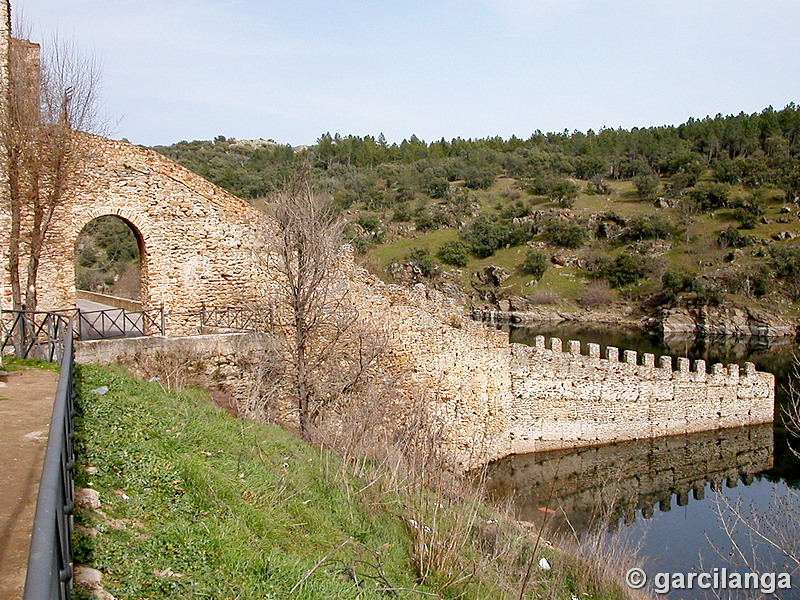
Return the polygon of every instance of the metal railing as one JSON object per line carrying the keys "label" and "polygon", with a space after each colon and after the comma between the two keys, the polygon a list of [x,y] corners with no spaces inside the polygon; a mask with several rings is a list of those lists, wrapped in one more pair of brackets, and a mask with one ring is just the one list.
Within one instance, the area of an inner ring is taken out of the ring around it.
{"label": "metal railing", "polygon": [[91,311],[77,310],[78,316],[77,338],[81,340],[104,339],[127,337],[136,337],[150,335],[163,335],[165,330],[165,317],[163,305],[159,308],[134,311],[130,311],[123,308],[114,308]]}
{"label": "metal railing", "polygon": [[8,345],[13,346],[15,355],[19,358],[32,358],[44,360],[49,362],[60,361],[66,332],[72,318],[76,311],[69,309],[54,311],[23,311],[3,310],[0,315],[0,332],[2,339],[0,350],[4,350]]}
{"label": "metal railing", "polygon": [[197,313],[201,327],[237,331],[272,331],[274,327],[274,315],[271,307],[236,307],[210,308],[204,307]]}
{"label": "metal railing", "polygon": [[73,334],[75,340],[93,340],[162,335],[166,335],[166,323],[168,315],[172,327],[182,330],[204,333],[249,332],[276,332],[276,316],[273,307],[205,307],[185,312],[166,313],[164,307],[160,307],[135,311],[119,308],[87,311],[79,309],[67,309],[51,311],[35,311],[3,310],[0,316],[0,351],[5,352],[7,348],[13,347],[15,355],[20,358],[36,358],[52,362],[60,359],[60,350],[63,345],[62,339],[69,320],[73,318]]}
{"label": "metal railing", "polygon": [[171,324],[183,330],[194,331],[203,333],[258,332],[274,332],[276,322],[273,307],[242,306],[234,307],[213,307],[203,306],[199,309],[183,312],[169,313]]}
{"label": "metal railing", "polygon": [[70,600],[72,587],[73,575],[71,536],[73,527],[74,491],[73,475],[75,462],[73,451],[74,427],[74,380],[73,321],[69,318],[63,331],[60,362],[60,373],[39,489],[29,555],[23,600],[42,600],[49,599]]}

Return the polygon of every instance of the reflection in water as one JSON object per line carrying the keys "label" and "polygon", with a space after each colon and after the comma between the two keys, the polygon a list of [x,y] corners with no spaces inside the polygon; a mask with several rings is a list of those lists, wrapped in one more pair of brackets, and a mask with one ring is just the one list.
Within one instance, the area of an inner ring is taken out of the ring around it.
{"label": "reflection in water", "polygon": [[601,517],[615,525],[621,517],[627,523],[634,521],[637,511],[649,519],[657,506],[662,511],[669,511],[673,505],[686,506],[691,495],[701,500],[708,482],[714,490],[722,486],[734,487],[740,480],[749,486],[755,475],[771,467],[773,456],[772,426],[769,424],[572,449],[511,456],[487,466],[488,489],[496,498],[513,497],[522,520],[541,521],[544,514],[551,514],[550,523],[572,526],[577,531],[587,531],[594,519]]}

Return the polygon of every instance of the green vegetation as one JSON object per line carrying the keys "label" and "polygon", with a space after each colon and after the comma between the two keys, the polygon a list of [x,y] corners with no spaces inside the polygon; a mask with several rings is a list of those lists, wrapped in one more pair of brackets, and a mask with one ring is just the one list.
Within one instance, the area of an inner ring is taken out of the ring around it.
{"label": "green vegetation", "polygon": [[522,272],[533,277],[535,281],[541,280],[547,270],[551,260],[544,254],[529,248],[521,268]]}
{"label": "green vegetation", "polygon": [[[680,296],[659,288],[658,282],[667,270],[684,269],[719,294],[742,294],[738,281],[749,280],[750,273],[773,273],[776,283],[768,292],[747,286],[744,296],[783,307],[797,297],[791,278],[776,273],[771,251],[796,246],[800,233],[800,109],[792,103],[780,111],[769,107],[759,113],[692,119],[679,126],[555,133],[536,132],[528,138],[422,141],[414,136],[396,145],[379,138],[323,134],[314,146],[297,150],[276,144],[254,145],[220,137],[212,142],[184,142],[156,149],[238,195],[257,201],[274,190],[299,163],[308,164],[317,190],[330,196],[337,210],[352,224],[347,234],[368,267],[382,276],[403,271],[387,269],[391,262],[403,262],[412,248],[426,249],[437,266],[463,269],[460,282],[469,292],[472,273],[490,263],[511,272],[500,294],[533,295],[551,291],[568,306],[595,284],[597,258],[613,261],[621,254],[650,259],[648,277],[614,279],[622,295],[594,286],[587,297],[630,298],[678,301]],[[551,255],[556,266],[538,281],[524,272],[525,244]],[[747,236],[728,233],[731,226],[748,231]],[[443,269],[425,268],[435,281]]]}
{"label": "green vegetation", "polygon": [[460,267],[466,266],[469,260],[469,247],[465,242],[454,240],[443,243],[437,252],[437,256],[442,263],[453,266]]}
{"label": "green vegetation", "polygon": [[78,289],[120,296],[133,299],[140,299],[140,256],[139,243],[135,233],[127,223],[120,218],[108,215],[97,218],[88,223],[79,234],[76,244],[76,285]]}
{"label": "green vegetation", "polygon": [[[104,572],[103,587],[117,598],[417,598],[424,595],[442,598],[517,598],[527,567],[545,556],[554,568],[538,572],[526,584],[524,597],[606,599],[625,598],[624,589],[610,582],[604,563],[617,564],[592,548],[581,557],[555,550],[535,535],[478,503],[477,494],[438,495],[426,485],[439,478],[428,472],[424,478],[386,470],[377,462],[317,449],[280,428],[234,418],[213,406],[202,391],[166,392],[159,383],[139,381],[114,368],[78,367],[77,487],[90,486],[101,494],[102,512],[81,509],[76,516],[75,560]],[[89,391],[102,385],[110,389],[104,396]]]}

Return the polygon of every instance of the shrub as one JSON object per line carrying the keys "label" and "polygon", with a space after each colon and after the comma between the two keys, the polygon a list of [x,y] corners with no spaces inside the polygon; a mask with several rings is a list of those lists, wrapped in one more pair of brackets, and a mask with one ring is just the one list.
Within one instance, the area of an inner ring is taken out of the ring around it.
{"label": "shrub", "polygon": [[464,184],[467,188],[474,189],[487,189],[492,185],[498,172],[498,168],[490,164],[470,164],[465,167],[463,174]]}
{"label": "shrub", "polygon": [[632,284],[643,278],[647,274],[648,269],[641,256],[637,256],[628,253],[620,255],[614,259],[603,258],[600,262],[596,272],[598,276],[606,279],[612,287],[616,288]]}
{"label": "shrub", "polygon": [[677,197],[683,193],[686,189],[695,185],[698,180],[698,175],[693,172],[689,172],[681,171],[671,176],[669,180],[665,185],[665,194],[671,197]]}
{"label": "shrub", "polygon": [[611,195],[612,191],[611,187],[605,179],[605,178],[600,175],[595,175],[589,180],[588,187],[588,192],[592,194],[607,195],[605,196]]}
{"label": "shrub", "polygon": [[569,249],[576,249],[582,246],[585,242],[588,236],[586,229],[577,223],[571,222],[555,221],[548,226],[546,230],[547,239],[554,245]]}
{"label": "shrub", "polygon": [[427,249],[421,248],[412,248],[405,257],[405,261],[416,266],[424,277],[429,278],[434,276],[438,273],[439,269],[434,260]]}
{"label": "shrub", "polygon": [[526,256],[521,266],[522,272],[528,275],[531,275],[535,281],[539,281],[543,276],[549,266],[550,260],[548,256],[541,252],[532,249],[528,249]]}
{"label": "shrub", "polygon": [[510,219],[525,217],[529,215],[531,211],[530,207],[526,203],[521,200],[515,200],[515,201],[502,207],[500,213],[503,218]]}
{"label": "shrub", "polygon": [[704,212],[726,207],[729,203],[730,189],[727,185],[716,183],[712,183],[696,187],[689,192],[689,196],[697,203],[699,209]]}
{"label": "shrub", "polygon": [[564,179],[565,180],[557,180],[550,182],[546,193],[549,200],[555,203],[562,208],[570,208],[574,203],[578,196],[579,190],[578,186],[572,181]]}
{"label": "shrub", "polygon": [[507,229],[498,224],[497,222],[486,215],[480,215],[466,228],[462,232],[462,237],[466,243],[470,246],[472,253],[479,258],[486,258],[492,255],[497,250],[505,245],[507,237]]}
{"label": "shrub", "polygon": [[407,222],[412,221],[414,216],[412,206],[407,202],[402,202],[396,206],[393,212],[392,220],[396,222]]}
{"label": "shrub", "polygon": [[553,290],[536,290],[526,296],[526,298],[530,304],[539,305],[551,305],[560,303],[561,299]]}
{"label": "shrub", "polygon": [[717,245],[723,248],[741,248],[750,244],[750,238],[744,235],[737,229],[733,225],[727,229],[719,232],[717,239]]}
{"label": "shrub", "polygon": [[630,220],[623,234],[624,239],[636,241],[650,239],[670,239],[674,232],[674,226],[666,219],[660,215],[646,215],[634,217]]}
{"label": "shrub", "polygon": [[664,273],[662,277],[662,292],[667,299],[671,299],[676,297],[682,293],[689,293],[695,290],[696,279],[694,275],[682,270],[671,270]]}
{"label": "shrub", "polygon": [[615,295],[606,282],[600,281],[595,281],[587,285],[576,299],[579,305],[588,308],[594,308],[607,305],[613,302]]}
{"label": "shrub", "polygon": [[360,226],[366,231],[371,232],[377,232],[381,230],[381,222],[380,218],[377,214],[373,213],[367,213],[360,215],[357,221]]}
{"label": "shrub", "polygon": [[636,189],[639,196],[642,200],[653,200],[657,195],[659,188],[659,179],[656,175],[650,174],[635,176],[632,181]]}
{"label": "shrub", "polygon": [[440,247],[437,253],[437,257],[444,263],[450,265],[458,267],[463,267],[467,265],[469,258],[469,246],[465,243],[458,240],[444,242]]}
{"label": "shrub", "polygon": [[733,218],[739,222],[739,227],[742,229],[754,229],[758,224],[758,219],[759,215],[752,213],[741,207],[739,207],[733,210]]}
{"label": "shrub", "polygon": [[756,227],[758,223],[758,218],[762,216],[765,212],[762,203],[757,196],[754,196],[747,200],[739,200],[729,203],[734,208],[733,216],[739,223],[740,228],[745,229],[752,229]]}
{"label": "shrub", "polygon": [[770,256],[770,264],[777,278],[781,280],[788,296],[794,300],[800,300],[800,246],[775,246],[770,248],[769,252]]}
{"label": "shrub", "polygon": [[414,217],[415,228],[419,231],[427,231],[436,229],[450,225],[450,218],[448,214],[438,206],[421,209]]}

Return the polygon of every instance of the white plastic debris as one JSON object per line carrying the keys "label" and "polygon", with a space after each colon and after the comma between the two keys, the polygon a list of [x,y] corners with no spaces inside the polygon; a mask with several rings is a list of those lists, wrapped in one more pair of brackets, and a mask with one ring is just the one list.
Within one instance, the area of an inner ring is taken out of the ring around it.
{"label": "white plastic debris", "polygon": [[101,395],[107,394],[109,390],[108,386],[102,386],[97,388],[90,390],[90,393]]}
{"label": "white plastic debris", "polygon": [[418,522],[414,519],[408,519],[408,522],[411,527],[418,530],[419,526]]}
{"label": "white plastic debris", "polygon": [[543,557],[539,560],[538,564],[539,568],[543,570],[551,570],[551,566],[548,560],[544,557]]}

